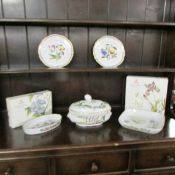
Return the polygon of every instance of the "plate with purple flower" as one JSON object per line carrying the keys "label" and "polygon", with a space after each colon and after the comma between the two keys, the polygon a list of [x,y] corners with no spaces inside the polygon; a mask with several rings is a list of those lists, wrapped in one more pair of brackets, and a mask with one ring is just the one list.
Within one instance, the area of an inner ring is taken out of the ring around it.
{"label": "plate with purple flower", "polygon": [[51,68],[60,68],[68,65],[71,61],[72,60],[74,51],[73,50],[73,46],[71,42],[71,41],[64,36],[56,34],[52,34],[54,35],[50,35],[44,38],[39,45],[38,50],[39,57],[43,64]]}
{"label": "plate with purple flower", "polygon": [[122,42],[117,38],[113,36],[104,36],[100,38],[95,42],[93,49],[93,54],[95,59],[97,63],[103,67],[116,67],[120,65],[124,60],[125,54],[125,50]]}

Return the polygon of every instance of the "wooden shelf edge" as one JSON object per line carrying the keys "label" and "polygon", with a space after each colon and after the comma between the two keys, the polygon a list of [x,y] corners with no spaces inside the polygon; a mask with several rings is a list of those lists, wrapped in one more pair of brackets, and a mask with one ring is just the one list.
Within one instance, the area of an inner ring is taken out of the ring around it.
{"label": "wooden shelf edge", "polygon": [[3,25],[48,25],[73,26],[96,26],[100,27],[101,26],[120,27],[127,27],[131,26],[140,27],[175,27],[175,23],[173,22],[160,22],[134,21],[123,21],[105,20],[64,20],[46,19],[22,19],[24,18],[18,19],[13,19],[9,18],[11,19],[0,19],[0,24]]}
{"label": "wooden shelf edge", "polygon": [[[171,146],[174,147],[175,143],[175,141],[174,137],[165,137],[160,134],[160,138],[159,136],[154,138],[154,135],[145,135],[146,140],[144,139],[130,139],[124,140],[119,137],[116,138],[106,142],[102,143],[89,143],[85,144],[79,143],[70,143],[66,141],[66,142],[61,143],[57,142],[53,143],[51,142],[46,144],[41,144],[37,146],[30,145],[28,146],[25,145],[24,147],[20,145],[20,147],[16,146],[5,144],[7,143],[1,142],[3,143],[0,148],[0,154],[26,153],[52,151],[65,151],[65,153],[71,149],[71,150],[76,152],[77,149],[85,150],[89,152],[102,147],[106,150],[112,149],[123,150],[127,150],[134,149],[136,145],[138,150],[139,149],[151,149],[156,147],[157,149],[157,144],[159,144],[159,147],[163,148],[167,146],[167,144],[171,142]],[[119,113],[117,112],[113,115],[108,123],[104,124],[104,128],[109,126],[107,125],[112,125],[111,129],[115,126],[116,129],[114,129],[113,134],[117,134],[120,128],[121,129],[117,123],[116,120],[117,122],[116,116],[117,116],[122,112],[120,111]],[[6,127],[6,132],[11,134],[14,138],[10,138],[13,140],[15,137],[15,135],[13,136],[14,129],[10,129],[7,125],[7,115],[6,117],[7,112],[2,110],[1,127]],[[64,131],[65,126],[72,127],[71,132],[75,131],[78,129],[66,118],[65,117],[66,120],[62,122],[62,130]],[[18,134],[23,131],[20,127],[17,131]],[[144,134],[137,132],[138,135],[140,135],[139,137],[143,136]],[[166,129],[165,127],[163,132],[167,132],[167,127]],[[118,106],[113,106],[114,108],[118,108]],[[28,138],[32,140],[32,138],[32,136]],[[3,136],[4,138],[8,136],[4,135]],[[36,138],[35,136],[33,139],[35,140]],[[52,139],[52,137],[54,136],[50,135]],[[59,132],[55,132],[58,133],[59,136]],[[24,142],[27,140],[23,140]]]}
{"label": "wooden shelf edge", "polygon": [[56,69],[48,68],[40,68],[22,69],[0,69],[0,75],[3,74],[18,74],[43,73],[53,73],[66,72],[71,73],[88,72],[93,73],[93,72],[97,73],[98,72],[133,72],[160,72],[175,73],[175,68],[167,68],[149,67],[132,67],[127,66],[129,67],[125,67],[109,68],[103,68],[99,67],[95,68],[89,67],[76,67],[60,68]]}

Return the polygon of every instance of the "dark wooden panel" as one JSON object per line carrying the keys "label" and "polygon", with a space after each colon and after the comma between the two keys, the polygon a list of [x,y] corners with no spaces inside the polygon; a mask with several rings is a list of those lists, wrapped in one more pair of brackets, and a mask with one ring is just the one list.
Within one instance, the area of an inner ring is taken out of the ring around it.
{"label": "dark wooden panel", "polygon": [[128,21],[144,21],[145,17],[145,16],[146,0],[141,0],[143,1],[137,0],[128,0],[128,15],[127,17]]}
{"label": "dark wooden panel", "polygon": [[5,109],[6,107],[6,100],[5,102],[6,97],[10,97],[12,94],[11,92],[12,90],[10,86],[10,82],[9,77],[8,75],[1,75],[0,78],[0,86],[1,84],[0,89],[1,89],[0,94],[0,109]]}
{"label": "dark wooden panel", "polygon": [[127,2],[129,1],[125,0],[109,0],[109,15],[108,19],[111,20],[126,20],[127,16],[127,7],[128,3]]}
{"label": "dark wooden panel", "polygon": [[88,0],[68,0],[68,4],[69,2],[68,7],[69,7],[68,11],[69,19],[88,19]]}
{"label": "dark wooden panel", "polygon": [[107,19],[108,15],[108,0],[89,0],[89,18],[93,20],[100,20],[104,19],[103,20]]}
{"label": "dark wooden panel", "polygon": [[25,14],[24,16],[24,7],[23,0],[2,0],[3,3],[4,15],[5,18],[24,18]]}
{"label": "dark wooden panel", "polygon": [[144,21],[145,17],[145,16],[146,0],[128,0],[128,21]]}
{"label": "dark wooden panel", "polygon": [[147,5],[146,12],[146,16],[145,20],[148,21],[163,21],[164,11],[164,5],[166,5],[165,2],[165,0],[148,0]]}
{"label": "dark wooden panel", "polygon": [[89,91],[93,98],[98,99],[100,99],[109,102],[110,104],[121,105],[122,99],[123,78],[124,77],[120,74],[108,73],[102,73],[98,74],[94,73],[89,73]]}
{"label": "dark wooden panel", "polygon": [[126,33],[126,29],[125,28],[119,29],[121,28],[108,28],[108,35],[114,36],[118,38],[120,41],[121,39],[121,41],[124,45],[125,47]]}
{"label": "dark wooden panel", "polygon": [[159,66],[161,67],[165,67],[166,52],[167,42],[167,31],[162,30],[161,32],[160,30],[161,35],[160,46],[159,61]]}
{"label": "dark wooden panel", "polygon": [[89,88],[88,82],[88,78],[86,73],[73,73],[75,74],[70,74],[70,78],[69,91],[70,96],[69,98],[70,104],[76,101],[82,100],[84,99],[84,95],[88,93],[89,93],[88,87]]}
{"label": "dark wooden panel", "polygon": [[0,18],[3,18],[3,13],[2,10],[3,12],[2,1],[0,1],[0,2]]}
{"label": "dark wooden panel", "polygon": [[12,96],[20,95],[30,93],[32,92],[31,87],[31,80],[29,75],[10,75],[10,87],[12,92]]}
{"label": "dark wooden panel", "polygon": [[146,30],[145,33],[143,46],[143,50],[142,65],[145,66],[157,66],[158,64],[160,51],[161,35],[161,31],[151,30]]}
{"label": "dark wooden panel", "polygon": [[174,51],[175,45],[175,31],[170,31],[168,32],[167,41],[167,45],[166,50],[167,48],[165,63],[167,67],[175,67]]}
{"label": "dark wooden panel", "polygon": [[11,26],[7,26],[6,29],[7,44],[8,48],[8,54],[10,66],[10,68],[16,68],[14,67],[22,68],[24,68],[23,69],[28,67],[28,60],[27,49],[26,32],[25,27]]}
{"label": "dark wooden panel", "polygon": [[70,32],[69,34],[69,38],[71,41],[73,45],[74,49],[74,56],[72,61],[71,62],[71,66],[86,66],[87,64],[88,59],[87,57],[88,41],[88,32],[87,28],[81,28],[75,27],[71,27],[69,31]]}
{"label": "dark wooden panel", "polygon": [[45,18],[47,17],[46,6],[45,1],[43,0],[25,0],[26,10],[26,17],[29,18]]}
{"label": "dark wooden panel", "polygon": [[175,20],[175,1],[173,0],[171,0],[171,4],[170,13],[170,21],[174,22]]}
{"label": "dark wooden panel", "polygon": [[67,17],[67,1],[65,0],[47,0],[48,8],[48,18],[51,19],[66,19]]}
{"label": "dark wooden panel", "polygon": [[94,44],[96,41],[98,39],[104,35],[108,34],[107,33],[107,29],[105,28],[90,28],[89,31],[89,47],[88,56],[89,60],[88,61],[88,65],[93,66],[98,66],[98,65],[94,59],[93,54],[93,48]]}
{"label": "dark wooden panel", "polygon": [[67,37],[68,37],[68,28],[66,27],[58,27],[54,26],[56,27],[49,27],[48,31],[50,35],[51,34],[58,34],[63,35]]}
{"label": "dark wooden panel", "polygon": [[125,44],[126,53],[126,57],[124,63],[124,64],[129,65],[140,65],[141,63],[142,54],[143,38],[143,30],[136,30],[128,29],[127,31],[126,46]]}
{"label": "dark wooden panel", "polygon": [[46,28],[44,27],[36,27],[30,26],[32,27],[27,27],[28,35],[29,49],[30,65],[31,69],[33,67],[45,67],[41,61],[40,60],[38,54],[38,46],[41,41],[47,34]]}
{"label": "dark wooden panel", "polygon": [[164,6],[164,14],[163,21],[168,22],[172,20],[170,20],[171,8],[171,2],[174,2],[170,0],[165,0],[166,5],[165,3]]}
{"label": "dark wooden panel", "polygon": [[3,68],[7,68],[8,66],[7,54],[6,45],[5,35],[4,28],[3,26],[0,26],[0,67]]}
{"label": "dark wooden panel", "polygon": [[74,94],[70,94],[70,92],[72,88],[70,84],[69,83],[69,74],[67,73],[54,73],[52,74],[38,74],[34,76],[32,76],[32,86],[31,88],[33,92],[36,92],[46,90],[51,90],[52,92],[53,102],[53,106],[56,107],[64,106],[68,106],[70,105],[69,101],[70,95],[74,96],[72,95]]}

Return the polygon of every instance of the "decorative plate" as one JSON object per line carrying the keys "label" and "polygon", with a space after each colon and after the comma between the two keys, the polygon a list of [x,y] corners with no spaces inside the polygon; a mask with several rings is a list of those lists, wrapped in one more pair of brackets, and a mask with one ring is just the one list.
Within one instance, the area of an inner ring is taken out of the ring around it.
{"label": "decorative plate", "polygon": [[59,68],[63,67],[67,65],[71,62],[73,55],[73,46],[70,40],[69,40],[64,36],[56,34],[52,34],[54,35],[50,35],[44,38],[39,45],[38,50],[39,57],[43,64],[51,68]]}
{"label": "decorative plate", "polygon": [[99,64],[103,67],[116,67],[120,65],[124,60],[125,54],[125,50],[123,45],[121,41],[115,37],[111,36],[103,36],[95,42],[95,44],[93,48],[93,54],[96,61]]}
{"label": "decorative plate", "polygon": [[142,132],[150,134],[154,134],[158,133],[163,129],[165,121],[165,117],[164,114],[155,112],[144,111],[144,110],[127,109],[121,114],[118,120],[121,126],[125,127],[126,128]]}
{"label": "decorative plate", "polygon": [[40,117],[30,120],[23,125],[23,129],[26,134],[31,135],[44,133],[54,129],[60,125],[61,123],[62,116],[59,114],[51,114],[47,115],[44,115]]}

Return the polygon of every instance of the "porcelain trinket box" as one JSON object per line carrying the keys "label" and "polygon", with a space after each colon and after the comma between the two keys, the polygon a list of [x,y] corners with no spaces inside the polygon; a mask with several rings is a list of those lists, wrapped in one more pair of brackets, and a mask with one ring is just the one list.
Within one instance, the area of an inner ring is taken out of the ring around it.
{"label": "porcelain trinket box", "polygon": [[111,112],[111,106],[106,102],[99,100],[91,99],[93,98],[89,95],[85,95],[85,100],[83,100],[73,103],[69,108],[68,118],[79,126],[84,127],[88,127],[97,126],[101,125],[109,119],[112,113]]}

